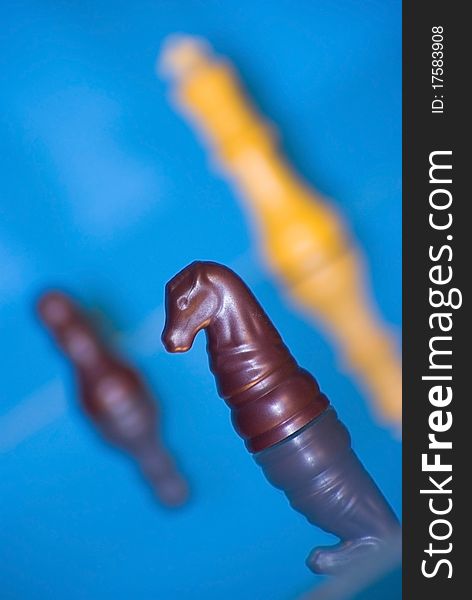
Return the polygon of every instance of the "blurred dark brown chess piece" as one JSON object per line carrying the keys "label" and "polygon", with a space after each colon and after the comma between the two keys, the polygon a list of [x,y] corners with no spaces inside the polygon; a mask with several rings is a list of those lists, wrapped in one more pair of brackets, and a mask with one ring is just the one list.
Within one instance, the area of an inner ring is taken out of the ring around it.
{"label": "blurred dark brown chess piece", "polygon": [[298,365],[268,317],[250,290],[234,272],[222,265],[210,262],[194,262],[174,277],[166,286],[166,322],[162,337],[166,349],[171,352],[185,352],[190,349],[198,332],[205,329],[211,369],[215,377],[219,393],[231,409],[233,425],[271,483],[285,492],[293,508],[305,515],[309,522],[339,537],[341,542],[333,546],[315,548],[307,559],[309,567],[316,573],[337,574],[372,551],[379,551],[390,543],[392,537],[398,536],[399,524],[390,506],[353,451],[349,433],[312,376]]}
{"label": "blurred dark brown chess piece", "polygon": [[50,291],[43,294],[38,301],[37,310],[41,321],[55,339],[57,344],[74,368],[77,380],[80,403],[86,414],[106,440],[113,444],[132,457],[153,489],[161,503],[168,506],[178,506],[186,501],[188,494],[187,484],[178,471],[171,456],[163,446],[156,430],[156,424],[158,416],[156,405],[137,371],[114,353],[99,336],[82,310],[65,292]]}

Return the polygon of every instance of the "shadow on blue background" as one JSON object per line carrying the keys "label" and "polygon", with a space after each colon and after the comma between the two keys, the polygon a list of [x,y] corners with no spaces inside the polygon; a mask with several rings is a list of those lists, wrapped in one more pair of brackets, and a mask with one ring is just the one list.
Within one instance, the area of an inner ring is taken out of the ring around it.
{"label": "shadow on blue background", "polygon": [[[400,2],[379,0],[257,3],[245,1],[80,1],[2,2],[0,9],[0,335],[2,384],[0,390],[0,597],[7,599],[156,599],[200,598],[291,599],[321,581],[307,570],[303,560],[314,545],[333,541],[289,508],[283,495],[268,485],[232,429],[227,408],[216,395],[201,336],[192,352],[178,357],[166,355],[160,346],[163,283],[194,258],[218,260],[235,268],[252,287],[300,363],[315,374],[353,434],[354,447],[396,510],[401,509],[401,445],[385,430],[378,427],[354,384],[340,372],[332,349],[314,325],[297,312],[272,281],[253,248],[245,214],[226,183],[212,171],[203,148],[169,102],[165,84],[155,76],[155,61],[165,36],[180,31],[207,37],[218,53],[232,59],[260,111],[279,128],[282,146],[301,174],[337,204],[366,253],[374,291],[386,321],[399,328],[401,315],[401,171]],[[129,463],[103,445],[78,412],[71,375],[33,319],[31,304],[38,290],[50,284],[65,286],[91,306],[101,305],[120,327],[123,351],[142,367],[161,400],[165,436],[192,482],[193,500],[186,509],[170,514],[156,505]]]}

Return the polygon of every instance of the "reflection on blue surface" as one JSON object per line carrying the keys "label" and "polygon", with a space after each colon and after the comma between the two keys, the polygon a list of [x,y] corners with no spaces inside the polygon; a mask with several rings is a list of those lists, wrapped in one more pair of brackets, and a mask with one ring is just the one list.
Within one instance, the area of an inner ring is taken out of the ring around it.
{"label": "reflection on blue surface", "polygon": [[[216,260],[231,265],[248,281],[301,364],[315,374],[351,431],[355,448],[397,511],[401,502],[401,446],[388,432],[378,428],[353,383],[340,372],[329,343],[284,298],[253,251],[245,214],[227,185],[211,169],[190,128],[170,106],[164,83],[155,76],[155,59],[165,36],[178,31],[207,37],[219,54],[231,57],[261,111],[279,127],[283,148],[302,175],[337,203],[365,251],[371,269],[374,291],[386,320],[399,328],[401,315],[400,2],[379,0],[257,3],[245,1],[172,2],[152,1],[6,2],[1,5],[0,46],[0,313],[2,368],[0,407],[0,585],[2,599],[42,599],[292,598],[320,581],[305,568],[304,557],[314,545],[333,541],[290,509],[282,495],[266,483],[230,425],[228,411],[216,394],[201,337],[192,353],[175,358],[160,350],[163,285],[178,270],[195,258]],[[193,483],[193,501],[185,510],[171,514],[157,507],[130,465],[99,441],[77,410],[70,374],[32,318],[31,303],[38,290],[53,283],[64,286],[95,308],[105,311],[122,331],[123,350],[143,368],[161,400],[166,437]]]}

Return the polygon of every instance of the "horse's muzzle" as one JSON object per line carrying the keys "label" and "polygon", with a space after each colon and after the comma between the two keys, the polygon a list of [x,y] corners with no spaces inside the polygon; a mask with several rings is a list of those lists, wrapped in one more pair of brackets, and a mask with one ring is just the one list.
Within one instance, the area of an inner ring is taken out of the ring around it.
{"label": "horse's muzzle", "polygon": [[169,333],[165,328],[161,337],[164,346],[168,352],[173,353],[180,353],[188,351],[190,349],[190,345],[187,343],[186,345],[181,339],[180,341],[179,336],[174,333]]}

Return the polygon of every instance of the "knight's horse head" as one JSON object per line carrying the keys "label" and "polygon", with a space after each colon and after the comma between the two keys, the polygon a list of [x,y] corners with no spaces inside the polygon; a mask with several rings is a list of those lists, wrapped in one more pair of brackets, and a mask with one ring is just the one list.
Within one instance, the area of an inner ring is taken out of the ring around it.
{"label": "knight's horse head", "polygon": [[163,344],[169,352],[185,352],[190,349],[198,332],[211,324],[212,319],[219,309],[219,296],[217,287],[211,279],[211,270],[215,263],[196,261],[186,267],[171,280],[167,283],[165,291],[166,321],[162,336]]}

